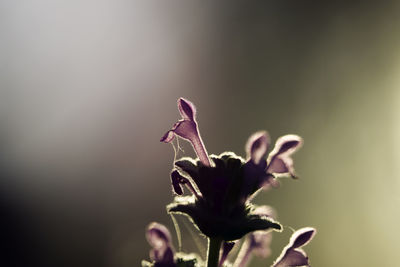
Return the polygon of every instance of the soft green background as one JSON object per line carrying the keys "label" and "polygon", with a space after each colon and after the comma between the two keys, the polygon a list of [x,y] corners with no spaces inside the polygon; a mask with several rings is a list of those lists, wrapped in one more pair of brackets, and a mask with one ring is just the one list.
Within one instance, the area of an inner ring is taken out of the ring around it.
{"label": "soft green background", "polygon": [[[267,129],[273,140],[284,134],[297,133],[305,139],[304,147],[295,155],[295,166],[301,180],[284,179],[281,188],[260,194],[255,203],[275,206],[282,225],[296,228],[312,226],[319,230],[315,238],[306,248],[314,267],[396,266],[398,262],[400,213],[400,140],[400,5],[395,1],[320,3],[308,1],[271,1],[260,4],[246,2],[162,1],[0,1],[0,29],[3,34],[0,46],[1,116],[1,143],[5,169],[13,169],[18,175],[2,180],[2,193],[17,202],[30,216],[25,222],[38,238],[37,256],[44,266],[138,266],[141,259],[147,259],[149,247],[144,237],[144,229],[150,221],[159,221],[174,229],[164,207],[172,199],[169,174],[173,158],[173,148],[157,141],[179,117],[175,100],[181,96],[191,99],[198,107],[198,119],[205,144],[210,154],[230,150],[244,156],[244,145],[248,136],[256,130]],[[250,266],[264,266],[279,254],[281,248],[287,243],[291,230],[287,227],[284,233],[274,235],[272,258],[264,261],[255,259]],[[196,250],[189,232],[184,231],[185,245]],[[189,146],[184,146],[186,155],[193,155]]]}

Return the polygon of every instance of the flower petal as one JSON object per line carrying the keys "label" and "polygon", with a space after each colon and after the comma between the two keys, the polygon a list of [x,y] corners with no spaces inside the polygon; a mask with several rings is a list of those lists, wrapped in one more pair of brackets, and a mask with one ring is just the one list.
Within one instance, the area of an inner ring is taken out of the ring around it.
{"label": "flower petal", "polygon": [[186,140],[191,141],[198,138],[198,134],[197,125],[194,121],[186,120],[181,120],[174,124],[174,125],[172,129],[173,132],[177,135]]}
{"label": "flower petal", "polygon": [[306,227],[298,230],[292,235],[290,243],[292,248],[299,248],[309,243],[316,233],[316,229],[311,227]]}
{"label": "flower petal", "polygon": [[292,134],[290,134],[281,137],[277,139],[274,149],[271,153],[272,154],[277,153],[275,154],[279,154],[286,153],[287,152],[291,154],[301,146],[303,142],[302,138],[300,136]]}
{"label": "flower petal", "polygon": [[168,143],[172,142],[175,136],[173,131],[171,130],[169,130],[169,131],[164,134],[164,135],[160,140],[160,142]]}
{"label": "flower petal", "polygon": [[305,252],[300,248],[305,245],[309,243],[315,234],[317,229],[310,227],[306,227],[296,231],[292,236],[289,243],[283,250],[281,254],[275,262],[273,266],[274,267],[300,266],[309,265],[308,258]]}
{"label": "flower petal", "polygon": [[182,185],[186,185],[187,187],[193,194],[195,196],[198,198],[202,197],[201,196],[194,187],[190,180],[182,175],[180,174],[178,170],[174,169],[171,173],[171,180],[174,192],[178,195],[183,195],[183,190]]}
{"label": "flower petal", "polygon": [[281,157],[283,158],[275,157],[270,163],[268,166],[268,172],[273,173],[288,173],[290,168],[293,166],[293,162],[291,158],[287,157]]}
{"label": "flower petal", "polygon": [[246,144],[246,148],[247,158],[252,160],[255,164],[259,164],[260,160],[264,157],[267,151],[268,147],[270,143],[270,139],[268,133],[265,131],[259,131],[250,136]]}
{"label": "flower petal", "polygon": [[194,121],[195,121],[196,113],[196,109],[193,103],[188,100],[183,98],[179,98],[178,101],[178,108],[181,115],[183,119]]}
{"label": "flower petal", "polygon": [[171,241],[171,236],[169,231],[164,225],[154,222],[149,225],[147,229],[146,236],[147,240],[149,243],[153,248],[157,248],[166,247]]}
{"label": "flower petal", "polygon": [[285,254],[279,258],[273,266],[274,267],[285,267],[304,266],[309,266],[309,263],[307,255],[302,250],[298,249],[294,250],[295,249],[289,249],[291,250],[287,250]]}
{"label": "flower petal", "polygon": [[198,135],[197,126],[197,124],[193,121],[188,120],[184,120],[182,119],[177,122],[173,125],[171,130],[167,131],[160,140],[162,142],[166,143],[170,143],[174,138],[174,134],[180,136],[180,137],[189,141],[192,141],[192,139],[196,139]]}
{"label": "flower petal", "polygon": [[149,243],[153,248],[150,252],[150,258],[157,263],[164,264],[167,266],[172,266],[174,263],[174,254],[171,243],[171,236],[169,231],[164,225],[154,222],[148,226],[146,233],[146,237]]}
{"label": "flower petal", "polygon": [[173,170],[171,173],[171,180],[174,191],[177,195],[183,195],[183,191],[182,184],[183,184],[186,182],[182,179],[187,179],[180,175],[180,174],[177,170]]}
{"label": "flower petal", "polygon": [[296,150],[300,148],[303,142],[301,137],[296,135],[287,135],[280,137],[277,141],[273,150],[270,154],[268,158],[268,164],[267,171],[268,173],[285,174],[290,174],[294,178],[296,177],[291,156]]}

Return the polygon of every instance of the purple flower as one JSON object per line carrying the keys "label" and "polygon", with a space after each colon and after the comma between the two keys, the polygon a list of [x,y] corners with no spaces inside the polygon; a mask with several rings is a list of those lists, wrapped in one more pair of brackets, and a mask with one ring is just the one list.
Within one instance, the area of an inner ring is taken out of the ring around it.
{"label": "purple flower", "polygon": [[253,134],[248,140],[246,145],[247,161],[249,177],[255,177],[261,185],[258,186],[268,185],[275,186],[280,185],[274,178],[277,176],[282,176],[289,175],[293,178],[297,177],[294,170],[293,162],[291,155],[301,147],[303,142],[302,138],[296,135],[286,135],[281,137],[277,140],[274,148],[268,156],[267,161],[263,160],[267,153],[270,143],[270,137],[266,131],[260,131]]}
{"label": "purple flower", "polygon": [[202,261],[197,255],[193,254],[185,254],[181,252],[175,253],[173,248],[172,243],[171,235],[169,231],[164,225],[154,222],[147,227],[146,236],[148,243],[153,247],[150,251],[150,258],[152,262],[142,261],[142,267],[179,267],[184,266],[189,267],[197,267],[202,266]]}
{"label": "purple flower", "polygon": [[154,266],[163,267],[172,267],[176,266],[174,260],[174,254],[172,245],[171,240],[171,236],[169,231],[164,225],[154,222],[148,226],[146,233],[146,237],[148,242],[152,247],[150,254],[150,259],[154,262]]}
{"label": "purple flower", "polygon": [[284,248],[281,254],[275,262],[273,267],[309,266],[309,261],[307,256],[305,252],[300,247],[304,246],[309,243],[316,233],[316,229],[310,227],[306,227],[298,230],[293,234],[288,245]]}
{"label": "purple flower", "polygon": [[289,175],[296,178],[291,155],[302,145],[302,139],[295,135],[287,135],[278,139],[274,148],[266,161],[266,157],[270,142],[267,132],[261,131],[252,135],[246,145],[247,161],[231,152],[226,152],[219,155],[208,155],[200,135],[196,118],[196,107],[189,101],[180,97],[178,101],[178,108],[182,117],[160,140],[169,143],[177,136],[187,140],[191,143],[199,159],[183,158],[174,162],[175,167],[171,174],[171,180],[174,192],[178,195],[183,196],[183,186],[187,187],[191,193],[191,197],[177,197],[167,208],[169,212],[181,213],[189,216],[202,233],[209,237],[219,238],[225,241],[235,240],[252,231],[270,229],[280,230],[281,226],[271,218],[254,212],[255,208],[250,202],[251,199],[259,189],[269,186],[278,186],[275,176]]}
{"label": "purple flower", "polygon": [[183,98],[178,98],[178,108],[181,115],[182,119],[177,122],[173,125],[172,129],[167,132],[163,136],[160,141],[162,142],[169,143],[173,141],[175,135],[177,135],[184,139],[188,140],[192,145],[197,155],[201,161],[205,166],[211,166],[211,163],[204,145],[199,132],[198,126],[196,120],[196,109],[194,105],[189,101]]}
{"label": "purple flower", "polygon": [[299,148],[300,148],[303,142],[302,138],[296,135],[286,135],[279,138],[278,139],[273,150],[268,157],[268,166],[266,170],[268,173],[272,173],[280,175],[286,175],[288,174],[294,178],[297,178],[294,171],[293,162],[291,155]]}

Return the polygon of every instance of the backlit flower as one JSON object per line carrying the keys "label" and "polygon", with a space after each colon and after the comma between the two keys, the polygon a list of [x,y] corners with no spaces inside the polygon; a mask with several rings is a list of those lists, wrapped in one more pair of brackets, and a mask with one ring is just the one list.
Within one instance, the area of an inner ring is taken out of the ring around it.
{"label": "backlit flower", "polygon": [[[255,213],[255,206],[250,203],[251,197],[260,189],[266,186],[277,186],[276,176],[286,175],[295,176],[291,155],[302,145],[302,139],[297,135],[287,135],[278,139],[273,150],[266,159],[270,141],[269,135],[264,131],[257,132],[250,137],[246,145],[247,161],[231,152],[226,152],[219,155],[208,155],[200,135],[196,118],[196,110],[194,105],[188,100],[181,98],[178,101],[178,108],[182,118],[161,138],[162,142],[170,143],[177,136],[190,141],[199,159],[183,158],[174,163],[175,167],[171,173],[171,179],[174,192],[179,196],[167,207],[169,212],[185,214],[189,216],[202,233],[209,237],[216,238],[226,241],[237,240],[251,231],[270,229],[281,230],[281,225],[269,217]],[[192,195],[183,197],[183,186],[187,187]]]}

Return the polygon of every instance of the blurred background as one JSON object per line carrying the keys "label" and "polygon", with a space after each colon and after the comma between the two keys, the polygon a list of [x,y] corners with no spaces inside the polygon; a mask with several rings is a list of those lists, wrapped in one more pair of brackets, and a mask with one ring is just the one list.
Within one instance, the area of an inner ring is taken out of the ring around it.
{"label": "blurred background", "polygon": [[[229,149],[244,157],[244,145],[249,135],[260,129],[268,130],[273,141],[282,134],[295,133],[305,138],[305,145],[295,156],[295,166],[301,180],[283,179],[281,187],[261,194],[254,200],[258,204],[269,204],[276,208],[279,220],[286,228],[282,234],[274,233],[271,259],[253,259],[251,266],[266,266],[277,257],[292,233],[290,229],[311,226],[319,229],[315,239],[306,248],[313,266],[396,266],[400,240],[398,229],[400,222],[400,123],[400,6],[398,1],[366,2],[267,1],[262,3],[189,1],[139,1],[128,0],[88,1],[57,1],[49,0],[23,1],[1,0],[0,5],[0,248],[2,266],[80,266],[117,267],[140,266],[141,259],[148,259],[149,246],[143,233],[148,222],[157,221],[167,225],[174,234],[173,224],[164,207],[172,200],[169,176],[174,154],[170,145],[159,143],[159,139],[179,117],[175,101],[182,95],[197,104],[200,128],[208,151],[217,154]],[[176,218],[183,232],[184,250],[205,254],[204,240],[197,240],[184,218]],[[181,143],[184,149],[179,155],[193,156],[191,147]]]}

